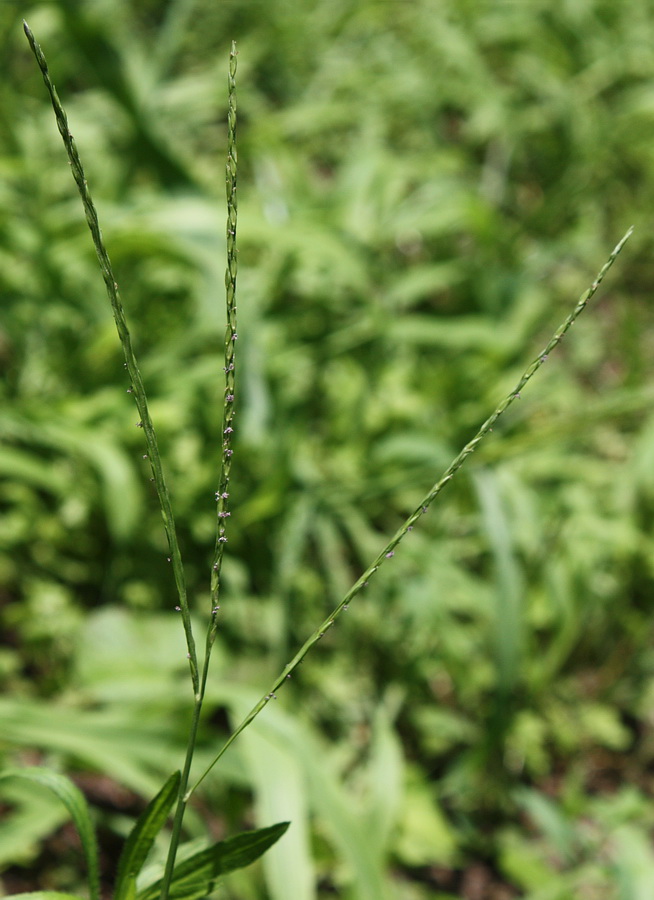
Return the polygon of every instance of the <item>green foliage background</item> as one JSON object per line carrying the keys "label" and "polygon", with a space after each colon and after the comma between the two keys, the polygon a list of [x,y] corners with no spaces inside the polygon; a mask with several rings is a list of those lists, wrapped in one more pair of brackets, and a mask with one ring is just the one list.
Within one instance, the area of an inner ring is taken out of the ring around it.
{"label": "green foliage background", "polygon": [[[81,153],[132,327],[171,486],[192,597],[200,620],[207,602],[219,458],[223,329],[225,88],[229,43],[239,48],[239,390],[226,587],[200,765],[364,568],[562,320],[630,223],[637,230],[599,297],[503,422],[374,582],[210,778],[189,824],[191,835],[222,835],[246,824],[292,819],[293,827],[260,867],[230,877],[221,894],[230,898],[510,898],[561,900],[571,897],[645,899],[654,876],[652,783],[654,423],[651,212],[654,205],[654,4],[649,0],[532,0],[528,2],[281,0],[218,3],[207,0],[52,0],[0,4],[0,292],[0,548],[0,753],[8,763],[46,762],[72,772],[97,807],[109,884],[119,835],[180,760],[191,697],[163,530],[101,277],[47,98],[19,25],[24,15],[43,47]],[[58,808],[25,785],[1,788],[0,857],[6,889],[80,889],[79,859]]]}

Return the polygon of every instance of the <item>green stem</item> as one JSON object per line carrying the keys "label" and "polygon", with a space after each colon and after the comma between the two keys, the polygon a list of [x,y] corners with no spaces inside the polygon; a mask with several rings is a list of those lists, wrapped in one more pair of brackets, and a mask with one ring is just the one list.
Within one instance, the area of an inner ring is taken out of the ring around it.
{"label": "green stem", "polygon": [[197,698],[199,691],[199,681],[197,655],[190,617],[183,566],[170,499],[163,472],[155,430],[150,415],[143,381],[132,346],[131,339],[117,285],[110,260],[104,244],[96,209],[91,196],[73,136],[69,130],[67,116],[51,80],[46,59],[27,24],[23,21],[24,30],[40,69],[51,99],[58,127],[64,143],[74,179],[79,191],[112,309],[130,380],[129,392],[134,394],[140,419],[136,426],[144,430],[148,457],[164,523],[186,640],[193,690]]}
{"label": "green stem", "polygon": [[210,617],[198,695],[196,700],[184,767],[182,774],[163,881],[159,900],[168,900],[188,797],[187,791],[198,726],[207,683],[211,652],[217,634],[220,590],[220,576],[226,541],[226,523],[229,516],[229,485],[231,469],[235,390],[235,344],[237,337],[237,327],[235,299],[237,268],[236,234],[237,226],[237,202],[236,197],[237,175],[236,122],[236,43],[232,42],[229,61],[228,92],[228,150],[226,168],[227,217],[226,233],[227,251],[227,265],[225,277],[227,320],[224,344],[225,378],[222,424],[222,448],[219,487],[216,496],[218,506],[214,554],[212,562],[210,600],[211,604]]}
{"label": "green stem", "polygon": [[275,680],[268,691],[257,703],[233,732],[205,771],[187,793],[187,800],[235,740],[259,714],[291,675],[307,654],[333,625],[340,614],[370,581],[384,563],[394,555],[396,547],[424,514],[445,486],[449,482],[508,407],[519,397],[522,390],[560,342],[589,302],[633,231],[631,227],[616,246],[590,287],[581,297],[575,307],[544,348],[527,368],[512,391],[501,401],[493,413],[482,425],[475,436],[467,443],[400,528],[383,548],[373,562],[353,585],[335,609],[306,641]]}
{"label": "green stem", "polygon": [[160,900],[168,900],[171,885],[175,866],[177,851],[180,842],[182,826],[188,800],[187,791],[191,766],[195,750],[198,728],[202,709],[203,697],[198,695],[195,702],[192,721],[187,743],[185,760],[180,781],[177,803],[174,815],[166,864],[161,889]]}

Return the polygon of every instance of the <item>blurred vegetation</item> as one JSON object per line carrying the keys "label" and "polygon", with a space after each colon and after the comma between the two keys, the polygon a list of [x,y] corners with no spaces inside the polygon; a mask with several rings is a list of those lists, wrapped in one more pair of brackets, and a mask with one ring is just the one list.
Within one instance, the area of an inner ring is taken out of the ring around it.
{"label": "blurred vegetation", "polygon": [[[654,203],[654,4],[648,0],[583,0],[480,3],[461,0],[276,0],[214,3],[207,0],[54,0],[0,4],[0,292],[0,548],[0,757],[13,764],[44,762],[72,773],[95,806],[103,838],[104,878],[109,885],[119,836],[180,760],[191,698],[161,520],[97,263],[46,95],[19,25],[24,15],[44,49],[81,153],[125,302],[160,439],[198,618],[207,605],[218,465],[223,337],[225,89],[229,42],[239,45],[239,388],[226,594],[199,760],[209,761],[221,738],[341,596],[539,350],[632,222],[637,230],[593,307],[382,573],[206,782],[189,822],[190,835],[222,836],[243,825],[291,819],[293,827],[260,867],[230,877],[220,895],[235,900],[491,898],[646,900],[654,877],[653,825],[654,580],[654,330],[649,299],[654,270],[648,223]],[[78,890],[83,876],[72,833],[55,803],[21,784],[1,787],[0,861],[4,890]]]}

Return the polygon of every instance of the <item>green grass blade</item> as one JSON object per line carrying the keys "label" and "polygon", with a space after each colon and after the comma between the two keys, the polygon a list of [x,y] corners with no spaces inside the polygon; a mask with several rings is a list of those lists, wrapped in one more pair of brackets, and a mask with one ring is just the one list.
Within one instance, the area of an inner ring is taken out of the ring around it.
{"label": "green grass blade", "polygon": [[141,870],[157,836],[165,824],[179,790],[181,772],[175,772],[167,781],[161,790],[149,804],[138,819],[125,844],[120,857],[114,895],[114,900],[128,900],[134,892],[135,878]]}
{"label": "green grass blade", "polygon": [[84,900],[84,898],[73,894],[62,892],[43,890],[45,891],[26,892],[10,895],[4,895],[2,900]]}
{"label": "green grass blade", "polygon": [[46,787],[57,795],[69,812],[79,834],[88,870],[89,892],[91,900],[100,900],[100,890],[98,853],[96,836],[86,799],[81,791],[67,777],[48,769],[37,767],[9,769],[0,772],[0,779],[11,778],[22,778]]}
{"label": "green grass blade", "polygon": [[494,561],[496,586],[495,637],[495,662],[498,680],[498,690],[501,698],[510,698],[520,680],[521,661],[524,650],[524,612],[522,605],[524,587],[522,575],[514,550],[507,516],[503,506],[501,492],[495,476],[490,472],[480,471],[475,480],[479,499],[483,525]]}
{"label": "green grass blade", "polygon": [[[265,815],[293,819],[293,832],[278,851],[278,862],[283,880],[284,867],[291,866],[287,853],[296,848],[300,855],[303,825],[301,807],[293,809],[292,798],[275,802],[274,795],[286,790],[293,794],[293,777],[298,780],[297,789],[301,789],[303,802],[318,818],[325,836],[347,868],[351,883],[349,896],[362,900],[387,900],[394,895],[386,882],[384,864],[387,858],[388,846],[383,837],[383,815],[379,817],[380,809],[368,791],[368,783],[358,780],[356,795],[352,793],[351,786],[343,783],[338,767],[326,751],[326,747],[314,728],[287,713],[281,705],[276,705],[265,718],[258,721],[255,728],[249,729],[239,750],[252,779],[259,810],[265,805]],[[251,691],[243,690],[225,697],[236,722],[251,705]],[[395,793],[393,779],[380,786],[380,790],[387,788],[387,799]],[[297,872],[285,877],[287,896],[297,896],[288,891],[288,887],[294,884]],[[272,900],[284,895],[273,890],[274,883],[269,874],[268,885]],[[315,886],[318,876],[315,864],[310,866],[311,888]],[[277,783],[277,772],[282,780],[291,769],[295,772],[287,782]],[[275,779],[271,779],[271,770],[276,773]],[[261,779],[269,783],[262,787]],[[309,868],[310,859],[304,864]],[[374,826],[369,820],[374,817]]]}
{"label": "green grass blade", "polygon": [[197,656],[192,630],[184,573],[171,503],[162,467],[155,430],[150,415],[143,381],[132,346],[131,338],[111,263],[103,240],[96,209],[91,196],[74,139],[69,129],[67,116],[50,77],[46,59],[27,24],[23,22],[24,31],[38,64],[50,96],[58,127],[66,149],[74,179],[78,188],[102,273],[125,359],[125,364],[130,380],[130,390],[134,395],[140,419],[138,425],[144,431],[149,460],[164,522],[186,639],[194,692],[197,694],[199,687]]}
{"label": "green grass blade", "polygon": [[428,510],[432,503],[458,471],[510,405],[520,397],[520,393],[564,337],[594,295],[633,231],[633,226],[625,234],[615,247],[589,288],[580,298],[571,313],[559,327],[545,347],[529,365],[511,392],[505,396],[488,419],[482,425],[476,434],[463,448],[415,509],[380,552],[376,558],[349,590],[338,605],[307,640],[275,680],[268,691],[233,732],[214,759],[187,794],[187,799],[198,786],[240,733],[257,717],[308,653],[334,624],[339,615],[364,588],[387,560],[393,557],[397,546]]}
{"label": "green grass blade", "polygon": [[[248,865],[255,861],[283,836],[291,823],[285,822],[254,831],[242,833],[212,846],[193,855],[179,864],[175,869],[170,888],[170,897],[174,900],[191,900],[208,895],[213,888],[218,877]],[[157,900],[160,894],[163,878],[137,892],[137,900]]]}

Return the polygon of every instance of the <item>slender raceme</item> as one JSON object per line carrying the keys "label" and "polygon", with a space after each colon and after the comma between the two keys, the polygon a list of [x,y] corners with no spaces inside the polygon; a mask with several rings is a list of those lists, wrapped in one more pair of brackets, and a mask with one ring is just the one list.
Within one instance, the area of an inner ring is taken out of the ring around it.
{"label": "slender raceme", "polygon": [[211,627],[208,634],[203,679],[204,686],[210,651],[216,636],[220,593],[220,577],[227,536],[227,523],[231,513],[229,507],[230,481],[235,396],[235,345],[238,338],[235,297],[236,292],[237,258],[236,240],[237,218],[236,80],[237,58],[235,42],[232,42],[229,63],[228,90],[228,149],[226,167],[227,220],[226,229],[227,263],[225,275],[227,319],[224,344],[224,368],[225,378],[222,427],[221,464],[218,489],[216,493],[217,509],[216,541],[212,563],[210,600],[211,604]]}
{"label": "slender raceme", "polygon": [[220,590],[220,576],[227,535],[227,521],[230,515],[229,504],[229,487],[231,467],[235,393],[235,344],[238,336],[235,304],[237,265],[236,235],[237,217],[236,79],[237,59],[236,43],[232,42],[229,60],[228,91],[228,149],[226,167],[227,220],[226,229],[227,263],[225,276],[227,320],[224,343],[224,374],[225,378],[223,403],[221,460],[218,490],[216,494],[217,508],[216,539],[211,571],[210,598],[211,607],[199,691],[196,700],[173,823],[168,855],[159,900],[168,900],[188,797],[188,783],[207,680],[212,648],[217,634]]}
{"label": "slender raceme", "polygon": [[74,179],[79,191],[99,262],[123,351],[130,382],[129,392],[133,394],[140,418],[137,426],[144,430],[148,458],[161,509],[177,591],[185,635],[194,695],[199,695],[199,680],[197,654],[192,629],[183,567],[172,508],[161,462],[155,430],[150,415],[143,381],[132,346],[131,338],[111,263],[104,243],[95,206],[90,193],[74,139],[69,129],[67,116],[50,77],[46,59],[27,24],[24,20],[23,27],[28,41],[37,61],[50,96],[58,127],[64,143]]}
{"label": "slender raceme", "polygon": [[512,391],[502,400],[489,418],[485,421],[476,434],[453,460],[440,478],[381,551],[373,562],[353,585],[333,611],[306,641],[275,680],[268,691],[257,703],[232,733],[217,755],[188,793],[189,797],[242,731],[249,726],[282,686],[313,647],[335,623],[340,614],[369,582],[383,564],[394,555],[395,549],[419,519],[425,514],[432,503],[492,428],[499,418],[513,402],[559,343],[593,296],[633,231],[632,226],[619,242],[587,291],[583,294],[570,314],[556,331],[548,343],[527,368]]}

